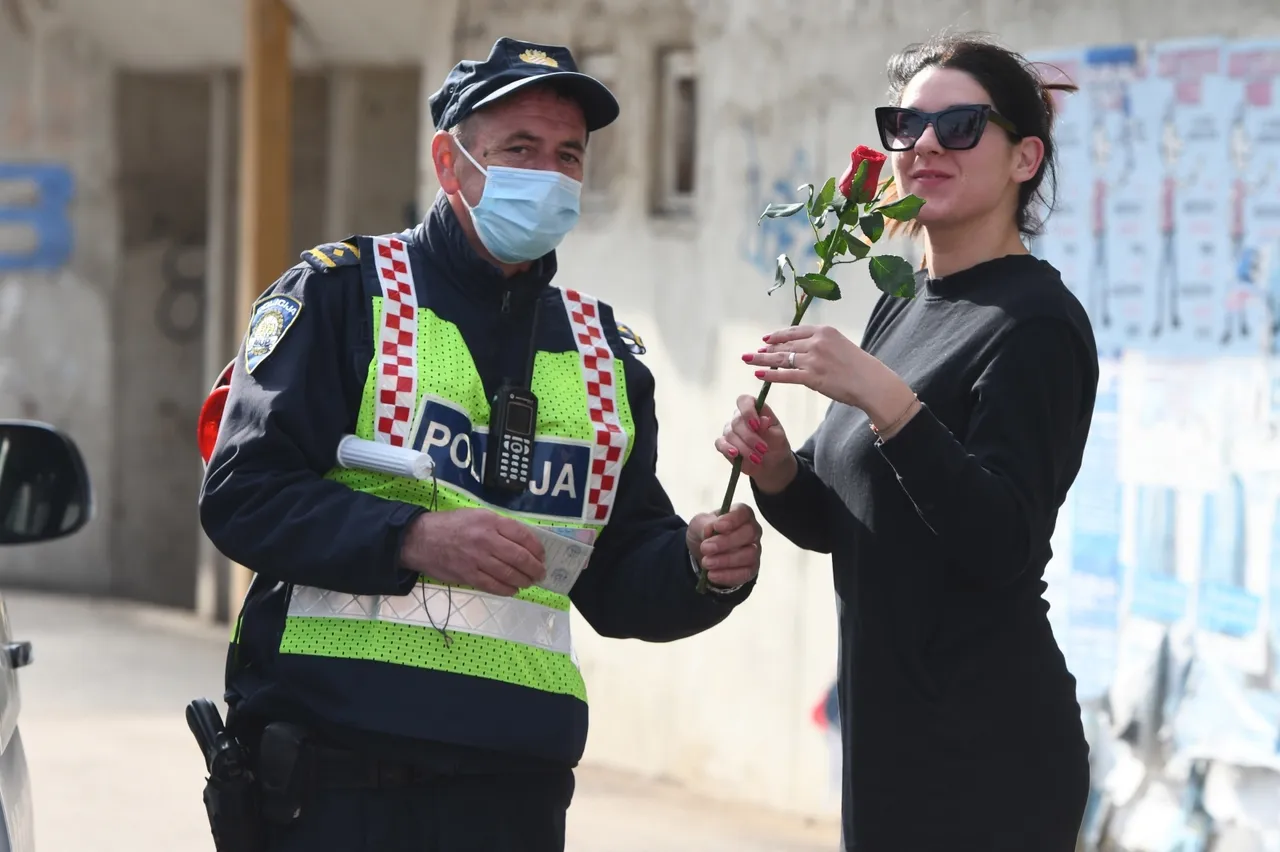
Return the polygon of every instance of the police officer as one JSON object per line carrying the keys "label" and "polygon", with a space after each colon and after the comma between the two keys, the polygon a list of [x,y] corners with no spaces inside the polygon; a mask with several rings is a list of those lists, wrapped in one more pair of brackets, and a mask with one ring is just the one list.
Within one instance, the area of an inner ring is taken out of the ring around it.
{"label": "police officer", "polygon": [[[748,506],[682,521],[655,475],[657,433],[653,377],[637,358],[644,348],[600,300],[553,287],[557,245],[576,222],[588,134],[613,122],[620,109],[605,85],[578,71],[568,49],[501,38],[484,61],[461,61],[429,101],[436,128],[431,155],[442,189],[423,223],[399,235],[352,238],[310,250],[259,299],[230,378],[229,396],[202,490],[201,523],[221,552],[255,572],[230,647],[227,671],[228,728],[257,757],[272,850],[562,850],[574,774],[587,734],[587,693],[569,635],[570,602],[602,636],[662,642],[690,636],[720,623],[750,592],[759,568],[761,529]],[[431,478],[389,475],[334,463],[346,435],[391,448],[427,451],[435,465]],[[708,567],[709,594],[696,591],[700,565]]]}

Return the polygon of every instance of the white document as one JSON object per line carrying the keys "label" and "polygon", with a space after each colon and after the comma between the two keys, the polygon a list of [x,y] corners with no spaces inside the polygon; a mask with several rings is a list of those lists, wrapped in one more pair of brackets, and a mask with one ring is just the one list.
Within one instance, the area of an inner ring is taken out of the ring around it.
{"label": "white document", "polygon": [[553,528],[534,525],[529,525],[542,544],[545,554],[546,575],[536,586],[564,595],[568,595],[581,573],[586,568],[594,550],[593,546],[570,536],[580,532],[576,530],[557,531]]}

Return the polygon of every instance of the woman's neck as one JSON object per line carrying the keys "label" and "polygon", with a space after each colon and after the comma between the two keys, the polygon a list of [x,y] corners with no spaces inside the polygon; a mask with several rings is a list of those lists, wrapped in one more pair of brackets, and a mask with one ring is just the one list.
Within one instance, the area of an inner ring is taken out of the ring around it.
{"label": "woman's neck", "polygon": [[923,231],[926,267],[931,278],[941,278],[990,260],[1008,255],[1028,253],[1017,228],[1012,226],[1007,215],[992,216],[952,229],[931,228],[925,227]]}

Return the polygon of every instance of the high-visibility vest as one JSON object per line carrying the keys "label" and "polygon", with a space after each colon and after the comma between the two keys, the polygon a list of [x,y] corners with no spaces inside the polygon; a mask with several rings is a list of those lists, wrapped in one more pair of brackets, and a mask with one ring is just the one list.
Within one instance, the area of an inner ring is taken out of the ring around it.
{"label": "high-visibility vest", "polygon": [[[577,292],[548,289],[541,298],[559,297],[574,337],[564,351],[537,351],[531,385],[539,403],[529,488],[521,494],[495,494],[481,485],[491,409],[477,368],[457,326],[418,304],[419,288],[402,237],[359,237],[365,275],[377,276],[372,315],[375,319],[374,351],[355,429],[358,437],[428,451],[435,462],[435,478],[427,481],[334,467],[326,478],[362,492],[443,512],[478,506],[591,543],[609,520],[615,492],[635,434],[623,366],[606,341],[597,300]],[[498,714],[497,708],[467,706],[474,701],[507,705],[512,726],[531,721],[521,708],[528,702],[555,736],[571,740],[545,749],[548,755],[575,759],[585,742],[585,684],[572,646],[569,597],[533,586],[506,598],[423,578],[407,596],[359,596],[297,585],[291,589],[276,661],[282,679],[310,694],[345,688],[378,690],[367,698],[380,715],[402,713],[423,720],[422,736],[432,738],[431,719],[455,733],[444,738],[494,748],[521,747],[513,733],[457,732],[457,721]],[[357,683],[328,682],[322,661],[361,662]],[[404,729],[406,720],[354,721],[362,727]],[[363,702],[348,695],[343,702],[349,713]]]}

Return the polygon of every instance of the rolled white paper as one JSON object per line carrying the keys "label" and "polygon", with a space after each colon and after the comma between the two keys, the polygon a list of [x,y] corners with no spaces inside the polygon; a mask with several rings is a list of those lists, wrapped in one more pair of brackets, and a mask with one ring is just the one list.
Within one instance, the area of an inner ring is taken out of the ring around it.
{"label": "rolled white paper", "polygon": [[337,463],[345,468],[409,477],[420,480],[430,479],[434,472],[434,463],[427,453],[403,447],[363,439],[353,435],[347,435],[340,441],[337,452]]}

